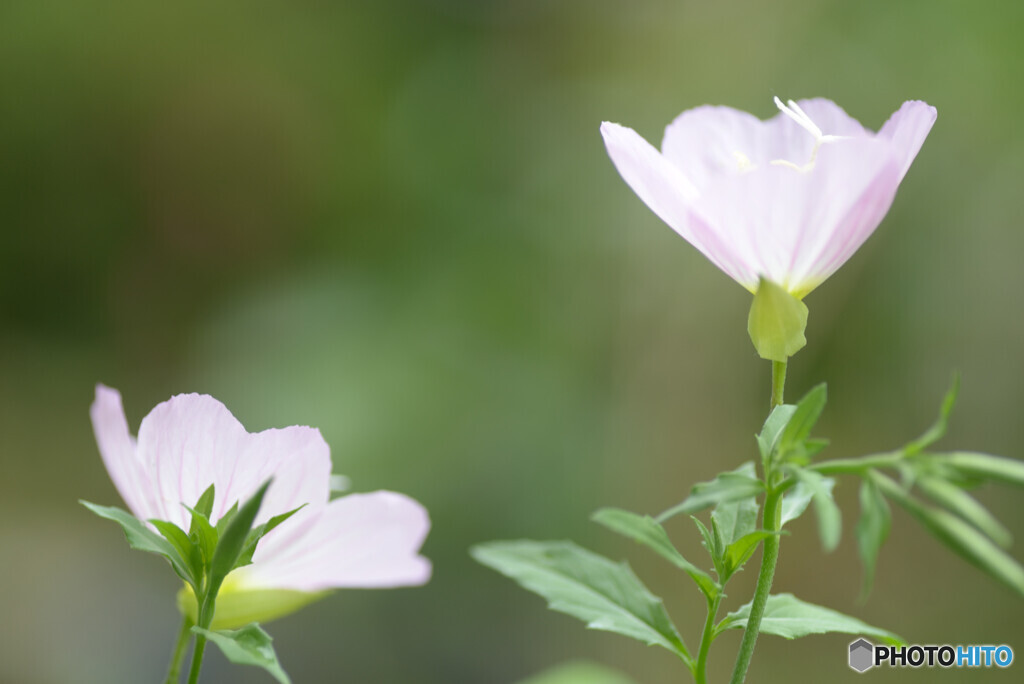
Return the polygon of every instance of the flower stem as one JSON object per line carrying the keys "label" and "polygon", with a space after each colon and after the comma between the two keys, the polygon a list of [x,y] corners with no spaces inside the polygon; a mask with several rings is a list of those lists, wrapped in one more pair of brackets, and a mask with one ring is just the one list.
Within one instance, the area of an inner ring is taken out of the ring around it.
{"label": "flower stem", "polygon": [[721,595],[719,592],[714,598],[707,601],[708,608],[706,620],[699,649],[698,657],[695,668],[694,675],[696,684],[706,684],[706,670],[707,658],[714,632],[715,621],[721,600]]}
{"label": "flower stem", "polygon": [[[215,597],[213,593],[216,589],[211,591],[208,587],[206,594],[199,603],[198,614],[198,625],[204,629],[209,629],[215,610]],[[205,636],[197,634],[188,681],[188,684],[197,684],[207,641]]]}
{"label": "flower stem", "polygon": [[[730,684],[742,684],[752,657],[765,607],[770,593],[779,552],[780,535],[773,534],[764,540],[761,566],[753,601]],[[763,529],[768,532],[778,532],[781,515],[782,492],[770,490],[766,498],[763,519]]]}
{"label": "flower stem", "polygon": [[[780,547],[780,534],[772,534],[763,541],[762,561],[754,596],[750,612],[735,665],[730,684],[742,684],[748,670],[759,632],[761,622],[772,585]],[[770,462],[766,462],[764,476],[767,489],[762,518],[762,527],[766,532],[776,533],[780,530],[781,510],[784,489],[776,486],[776,479]],[[787,362],[772,361],[772,390],[771,405],[772,409],[784,403],[784,390],[787,367]]]}
{"label": "flower stem", "polygon": [[771,410],[784,403],[784,390],[787,367],[787,361],[772,361],[772,381]]}
{"label": "flower stem", "polygon": [[175,684],[179,683],[181,666],[183,662],[188,642],[191,635],[191,628],[192,624],[188,617],[185,615],[173,652],[165,684]]}

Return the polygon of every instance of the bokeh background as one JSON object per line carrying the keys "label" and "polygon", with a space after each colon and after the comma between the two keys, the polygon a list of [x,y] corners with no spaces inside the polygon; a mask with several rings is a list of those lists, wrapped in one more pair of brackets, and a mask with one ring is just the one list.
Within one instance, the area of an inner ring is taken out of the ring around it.
{"label": "bokeh background", "polygon": [[[470,544],[497,538],[569,538],[634,566],[695,645],[704,604],[687,580],[657,558],[587,521],[591,511],[606,503],[653,514],[680,500],[694,483],[752,457],[769,390],[769,366],[757,358],[744,331],[750,296],[657,220],[620,180],[603,149],[597,126],[605,119],[628,124],[656,143],[675,114],[702,103],[728,104],[766,117],[776,114],[771,98],[826,96],[875,129],[908,98],[935,104],[940,116],[881,228],[843,269],[810,297],[809,345],[790,363],[789,398],[827,380],[831,401],[817,432],[832,439],[831,456],[851,456],[900,445],[930,423],[954,368],[964,374],[961,398],[946,445],[1024,456],[1024,278],[1020,199],[1024,181],[1022,4],[1006,2],[707,2],[607,0],[428,0],[128,3],[112,0],[6,0],[0,14],[0,682],[21,684],[161,682],[177,625],[174,576],[160,559],[129,551],[117,527],[88,514],[75,500],[120,504],[96,451],[87,414],[96,381],[121,389],[132,430],[151,407],[178,391],[216,395],[251,430],[294,424],[318,425],[355,490],[395,489],[423,501],[434,522],[424,551],[435,563],[434,580],[420,589],[341,592],[268,628],[295,682],[511,683],[573,658],[596,661],[645,684],[685,681],[686,671],[670,654],[582,626],[468,557]],[[857,604],[860,570],[855,550],[856,482],[839,482],[846,536],[836,553],[821,553],[812,515],[798,521],[784,543],[776,587],[890,628],[919,643],[1008,643],[1024,654],[1023,601],[947,552],[898,511],[870,601]],[[791,642],[764,637],[749,678],[756,682],[852,681],[844,635]],[[1005,672],[872,672],[876,681],[1012,681],[1020,663]],[[979,496],[1022,538],[1021,493],[990,487]],[[205,682],[270,682],[260,671],[229,667],[212,653]],[[712,652],[712,681],[727,679],[739,634],[729,634]],[[703,558],[694,529],[680,519],[669,530],[687,557]],[[730,610],[748,599],[756,572],[731,584]]]}

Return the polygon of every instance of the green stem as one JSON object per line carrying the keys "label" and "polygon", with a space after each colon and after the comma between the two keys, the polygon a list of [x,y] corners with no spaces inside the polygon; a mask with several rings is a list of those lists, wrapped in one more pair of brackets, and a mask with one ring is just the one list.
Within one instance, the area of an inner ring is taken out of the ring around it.
{"label": "green stem", "polygon": [[[198,615],[198,625],[204,629],[209,629],[215,610],[215,593],[218,588],[211,588],[199,604]],[[188,684],[197,684],[207,641],[205,636],[197,634],[188,681]]]}
{"label": "green stem", "polygon": [[191,636],[191,628],[192,624],[188,617],[185,616],[174,648],[165,684],[178,684],[180,677],[180,672],[189,639]]}
{"label": "green stem", "polygon": [[707,657],[714,634],[715,621],[721,600],[721,593],[718,593],[713,600],[709,599],[707,602],[708,607],[707,612],[707,616],[701,640],[694,676],[696,684],[706,684],[706,671]]}
{"label": "green stem", "polygon": [[[762,562],[752,605],[731,680],[730,684],[743,684],[752,657],[762,619],[771,588],[779,552],[780,535],[773,534],[764,540]],[[763,530],[770,532],[776,532],[780,529],[782,492],[772,489],[766,497],[763,519]]]}
{"label": "green stem", "polygon": [[812,465],[808,468],[824,475],[849,474],[863,475],[870,469],[893,467],[897,466],[906,459],[906,454],[902,450],[885,453],[868,455],[860,458],[827,460]]}
{"label": "green stem", "polygon": [[771,409],[784,403],[784,390],[787,367],[787,361],[772,361],[772,382]]}

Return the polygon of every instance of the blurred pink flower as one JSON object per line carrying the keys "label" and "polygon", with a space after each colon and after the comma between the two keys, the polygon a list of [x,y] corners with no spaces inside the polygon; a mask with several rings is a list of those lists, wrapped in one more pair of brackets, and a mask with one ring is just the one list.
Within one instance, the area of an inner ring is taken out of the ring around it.
{"label": "blurred pink flower", "polygon": [[935,121],[936,109],[921,101],[908,101],[875,133],[867,130],[832,102],[821,98],[785,104],[774,98],[781,113],[766,122],[733,108],[705,106],[683,112],[666,129],[660,153],[631,129],[605,121],[600,128],[609,154],[624,180],[657,215],[729,276],[754,293],[762,276],[801,298],[818,286],[852,256],[883,219],[901,182]]}
{"label": "blurred pink flower", "polygon": [[210,519],[213,524],[237,502],[243,503],[270,477],[275,478],[263,501],[256,524],[305,504],[304,508],[269,533],[258,543],[251,564],[231,572],[219,597],[217,613],[219,618],[228,592],[247,592],[266,597],[278,590],[312,592],[344,587],[392,587],[424,584],[432,574],[430,562],[418,554],[430,525],[425,507],[401,494],[385,491],[347,495],[329,502],[330,452],[318,429],[296,426],[249,434],[222,403],[207,395],[178,395],[156,406],[141,422],[137,440],[130,435],[119,392],[98,384],[91,416],[99,449],[112,480],[131,512],[141,520],[158,519],[171,522],[188,531],[191,515],[181,504],[193,506],[211,483],[215,485],[215,499]]}

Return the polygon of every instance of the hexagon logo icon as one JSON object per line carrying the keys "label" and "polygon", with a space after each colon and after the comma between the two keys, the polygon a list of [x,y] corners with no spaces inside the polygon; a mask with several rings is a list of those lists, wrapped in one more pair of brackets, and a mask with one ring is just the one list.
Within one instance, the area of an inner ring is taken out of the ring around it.
{"label": "hexagon logo icon", "polygon": [[874,666],[873,657],[874,645],[862,638],[852,642],[849,646],[849,666],[857,672],[862,673]]}

